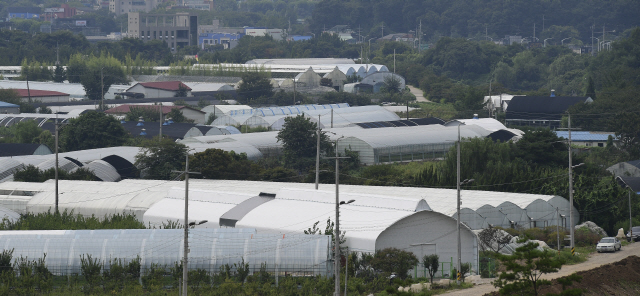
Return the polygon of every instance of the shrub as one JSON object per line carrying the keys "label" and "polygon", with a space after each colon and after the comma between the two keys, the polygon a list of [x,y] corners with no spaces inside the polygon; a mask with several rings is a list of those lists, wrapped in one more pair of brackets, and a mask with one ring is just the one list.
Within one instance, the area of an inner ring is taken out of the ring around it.
{"label": "shrub", "polygon": [[590,232],[587,228],[581,228],[574,231],[575,239],[574,241],[576,246],[583,246],[596,245],[601,238],[602,237],[598,234]]}
{"label": "shrub", "polygon": [[394,273],[402,279],[405,279],[409,270],[415,267],[418,262],[418,260],[413,253],[394,248],[386,248],[375,253],[372,264],[375,269],[387,273]]}

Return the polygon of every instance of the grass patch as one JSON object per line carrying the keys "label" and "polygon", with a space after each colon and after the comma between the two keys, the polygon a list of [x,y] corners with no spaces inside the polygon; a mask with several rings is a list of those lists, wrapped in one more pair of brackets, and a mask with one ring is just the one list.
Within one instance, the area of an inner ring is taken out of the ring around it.
{"label": "grass patch", "polygon": [[446,121],[450,120],[455,118],[457,112],[452,104],[446,104],[430,102],[419,102],[411,105],[417,104],[420,109],[410,111],[409,116],[414,118],[435,117],[442,119]]}
{"label": "grass patch", "polygon": [[558,253],[557,251],[553,251],[553,258],[558,258],[563,260],[566,262],[565,265],[572,265],[584,262],[588,259],[590,255],[596,251],[595,246],[589,246],[585,247],[576,247],[576,254],[572,256],[570,249],[566,248],[567,249],[563,249]]}

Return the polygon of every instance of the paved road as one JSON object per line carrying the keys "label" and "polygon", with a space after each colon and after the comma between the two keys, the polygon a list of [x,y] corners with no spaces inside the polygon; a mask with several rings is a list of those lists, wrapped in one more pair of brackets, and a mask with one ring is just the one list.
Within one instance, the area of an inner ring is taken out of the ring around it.
{"label": "paved road", "polygon": [[409,88],[411,93],[415,96],[417,101],[420,102],[430,102],[430,101],[423,97],[423,91],[413,86],[409,85],[408,86]]}
{"label": "paved road", "polygon": [[[622,250],[615,253],[593,253],[587,261],[579,264],[563,266],[561,270],[557,273],[551,273],[542,276],[542,278],[550,280],[569,275],[575,272],[593,269],[603,265],[621,260],[632,255],[640,256],[640,241],[623,247]],[[442,294],[441,295],[453,296],[482,295],[498,290],[490,284],[484,284],[468,289],[455,291],[453,292]]]}

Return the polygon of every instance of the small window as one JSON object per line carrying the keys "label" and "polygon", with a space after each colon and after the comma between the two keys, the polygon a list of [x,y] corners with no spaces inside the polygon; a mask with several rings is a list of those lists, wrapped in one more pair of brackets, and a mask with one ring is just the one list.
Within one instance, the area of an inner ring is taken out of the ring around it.
{"label": "small window", "polygon": [[604,147],[604,143],[598,143],[598,147]]}

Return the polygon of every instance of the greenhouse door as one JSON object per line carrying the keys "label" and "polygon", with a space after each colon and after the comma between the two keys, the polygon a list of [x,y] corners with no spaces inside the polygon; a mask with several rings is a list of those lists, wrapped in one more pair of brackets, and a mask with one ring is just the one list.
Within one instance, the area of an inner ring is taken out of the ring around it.
{"label": "greenhouse door", "polygon": [[422,263],[423,257],[427,255],[437,254],[437,247],[435,243],[419,243],[417,244],[411,244],[408,250],[414,254],[418,259],[419,263],[418,264],[418,268],[411,273],[412,276],[417,277],[428,277],[427,273]]}

